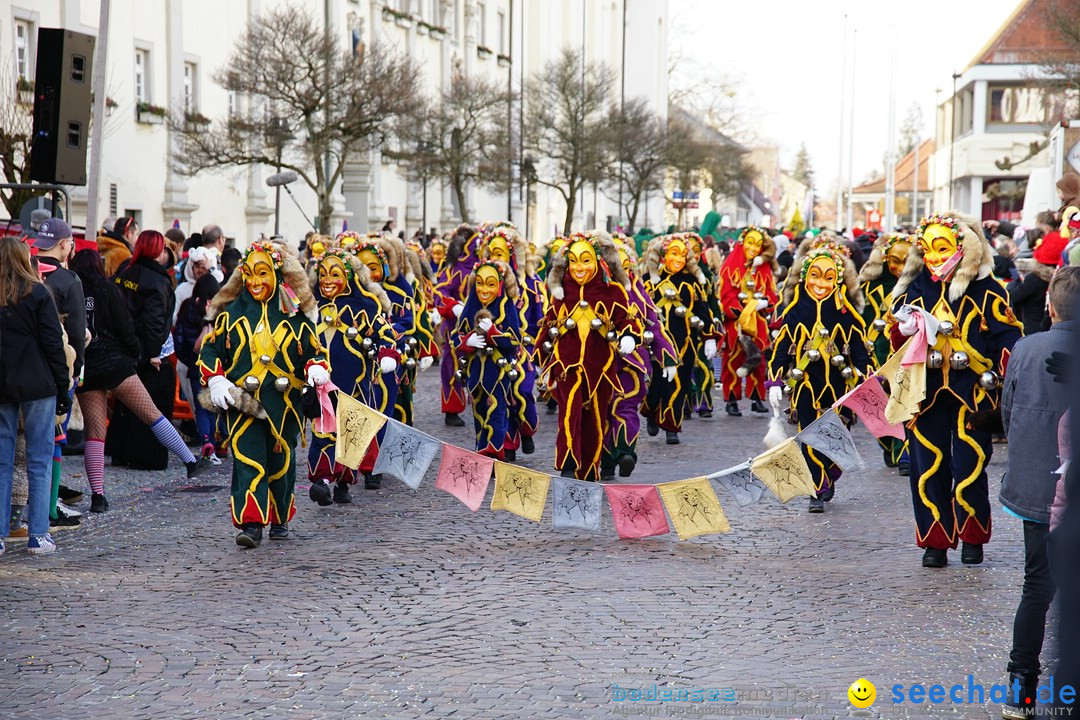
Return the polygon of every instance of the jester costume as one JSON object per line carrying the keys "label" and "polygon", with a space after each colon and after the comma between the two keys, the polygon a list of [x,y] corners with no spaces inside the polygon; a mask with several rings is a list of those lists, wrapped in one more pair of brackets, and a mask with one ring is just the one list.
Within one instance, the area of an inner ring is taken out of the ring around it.
{"label": "jester costume", "polygon": [[234,525],[242,529],[235,539],[241,547],[255,547],[261,542],[263,525],[271,524],[270,539],[288,538],[288,522],[294,514],[295,448],[304,421],[300,408],[301,390],[305,384],[324,384],[329,378],[327,363],[314,323],[307,315],[314,316],[316,303],[299,260],[290,248],[268,242],[253,242],[240,267],[214,299],[208,312],[214,327],[204,338],[199,361],[202,383],[209,388],[209,402],[226,412],[230,448],[234,457],[230,506]]}
{"label": "jester costume", "polygon": [[[399,376],[399,389],[394,408],[394,418],[411,427],[414,422],[414,399],[417,373],[421,369],[426,369],[440,353],[435,338],[435,329],[429,313],[433,300],[433,276],[422,254],[422,250],[405,246],[403,252],[404,283],[399,281],[396,285],[404,289],[406,285],[411,288],[413,325],[406,336],[402,352],[405,358],[403,369]],[[392,301],[391,316],[397,315]],[[403,301],[398,307],[405,306]]]}
{"label": "jester costume", "polygon": [[619,262],[617,251],[609,238],[599,233],[588,235],[575,235],[552,257],[547,280],[551,300],[541,326],[543,370],[558,405],[559,417],[555,464],[563,476],[596,482],[600,476],[600,459],[609,429],[615,395],[622,391],[615,361],[618,354],[629,355],[634,351],[643,329],[640,317],[630,305],[627,290],[628,280]]}
{"label": "jester costume", "polygon": [[[891,345],[886,328],[891,318],[889,297],[903,269],[913,241],[909,235],[889,234],[878,238],[869,258],[860,271],[859,280],[865,303],[863,317],[867,327],[867,340],[872,346],[872,358],[875,368],[880,368],[891,353]],[[883,451],[886,467],[898,467],[901,475],[907,475],[909,471],[909,461],[905,440],[886,436],[877,440]]]}
{"label": "jester costume", "polygon": [[[905,304],[930,314],[940,322],[936,334],[927,337],[926,396],[913,420],[909,421],[911,484],[918,546],[924,548],[923,566],[940,568],[947,563],[947,550],[963,543],[961,562],[975,565],[983,560],[983,546],[991,537],[991,516],[986,468],[992,453],[991,432],[970,426],[973,414],[996,410],[1000,396],[999,386],[1012,347],[1023,332],[1010,307],[1007,294],[992,276],[993,254],[976,221],[969,223],[955,214],[924,218],[903,271],[891,294],[892,314],[899,319],[910,315]],[[914,316],[889,328],[894,349],[899,347],[908,335],[917,335]]]}
{"label": "jester costume", "polygon": [[708,360],[716,355],[717,335],[707,297],[706,280],[700,269],[697,256],[692,252],[692,242],[701,240],[693,233],[667,235],[656,239],[649,244],[645,265],[650,275],[645,287],[658,310],[660,319],[673,344],[677,361],[674,375],[660,363],[654,363],[648,391],[640,412],[647,418],[647,428],[650,435],[656,435],[661,428],[665,431],[667,444],[678,444],[682,423],[689,407],[698,359],[697,345],[702,344]]}
{"label": "jester costume", "polygon": [[[326,245],[310,271],[311,286],[318,304],[318,335],[327,352],[331,368],[331,380],[338,390],[373,408],[378,407],[377,389],[381,372],[395,372],[399,356],[393,331],[386,319],[390,310],[390,301],[382,287],[371,280],[369,270],[349,251]],[[308,460],[311,499],[321,505],[351,502],[349,485],[356,482],[354,470],[335,462],[336,434],[314,431]],[[335,484],[331,498],[330,484]]]}
{"label": "jester costume", "polygon": [[467,282],[465,303],[452,339],[461,366],[456,374],[469,391],[472,401],[477,453],[502,460],[514,459],[507,455],[513,451],[505,445],[510,436],[511,394],[520,373],[518,358],[521,348],[521,317],[516,301],[518,293],[516,277],[507,264],[499,261],[484,261],[477,265]]}
{"label": "jester costume", "polygon": [[689,395],[690,407],[687,412],[695,411],[702,417],[711,417],[713,410],[712,388],[715,382],[714,363],[715,352],[710,356],[706,351],[706,340],[710,337],[719,341],[723,339],[722,313],[719,302],[719,271],[722,264],[718,251],[714,248],[704,248],[703,244],[704,238],[690,233],[690,250],[698,259],[698,266],[704,278],[704,294],[712,317],[713,327],[709,333],[698,333],[695,337],[695,347],[696,357],[691,391]]}
{"label": "jester costume", "polygon": [[770,341],[766,317],[776,304],[778,299],[774,274],[779,270],[775,260],[775,245],[766,231],[750,226],[741,232],[721,268],[719,282],[720,303],[724,319],[724,342],[721,378],[727,413],[734,416],[741,415],[737,401],[742,397],[742,384],[745,376],[746,394],[752,401],[751,409],[756,412],[769,412],[763,403],[765,372],[764,363],[757,363],[753,370],[749,370],[745,366],[749,357],[740,339],[744,337],[764,356]]}
{"label": "jester costume", "polygon": [[[859,382],[861,374],[872,370],[864,333],[865,326],[861,316],[862,302],[854,266],[841,244],[821,238],[798,267],[793,266],[792,273],[798,272],[798,284],[789,282],[785,289],[785,305],[779,318],[779,331],[774,341],[769,367],[770,402],[778,408],[781,389],[786,383],[791,397],[790,411],[801,431],[816,420]],[[829,458],[806,445],[801,445],[802,452],[814,482],[817,495],[810,500],[810,512],[824,512],[824,503],[832,499],[840,470]],[[839,413],[848,426],[854,420],[849,410]]]}
{"label": "jester costume", "polygon": [[660,368],[671,368],[667,373],[672,375],[679,359],[651,295],[635,271],[636,259],[632,245],[620,243],[618,250],[623,269],[632,284],[628,296],[633,313],[643,320],[642,344],[637,346],[632,354],[616,356],[618,387],[614,402],[614,412],[601,461],[601,475],[603,480],[613,480],[617,466],[620,478],[630,476],[637,464],[636,445],[640,430],[640,409],[645,400],[654,365]]}
{"label": "jester costume", "polygon": [[465,391],[455,372],[457,359],[448,340],[456,327],[458,314],[462,311],[464,297],[463,292],[465,282],[479,259],[477,248],[479,236],[471,226],[463,224],[456,229],[447,248],[445,260],[435,282],[436,307],[442,319],[441,332],[444,342],[440,371],[441,387],[441,407],[445,417],[445,423],[450,426],[463,426],[464,422],[460,417],[466,406]]}

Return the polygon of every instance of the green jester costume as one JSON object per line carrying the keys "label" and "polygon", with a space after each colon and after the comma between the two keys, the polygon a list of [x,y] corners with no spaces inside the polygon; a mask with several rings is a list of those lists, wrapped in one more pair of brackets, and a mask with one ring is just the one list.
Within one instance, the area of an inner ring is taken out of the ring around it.
{"label": "green jester costume", "polygon": [[329,380],[325,353],[310,316],[315,310],[315,301],[299,261],[288,247],[265,241],[251,244],[239,269],[215,297],[208,314],[214,325],[203,341],[199,363],[203,383],[209,390],[200,399],[226,412],[230,447],[233,452],[231,507],[233,524],[242,530],[235,539],[241,547],[255,547],[261,542],[263,525],[271,524],[270,539],[288,538],[288,522],[294,514],[295,448],[305,420],[301,408],[301,391],[306,384],[321,385]]}

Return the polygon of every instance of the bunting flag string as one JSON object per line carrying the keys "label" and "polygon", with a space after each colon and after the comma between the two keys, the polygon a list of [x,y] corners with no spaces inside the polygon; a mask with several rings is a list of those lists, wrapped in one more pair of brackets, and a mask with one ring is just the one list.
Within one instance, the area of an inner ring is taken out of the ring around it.
{"label": "bunting flag string", "polygon": [[827,410],[820,417],[797,434],[795,439],[825,455],[844,471],[863,466],[863,462],[849,430],[839,415],[831,410]]}

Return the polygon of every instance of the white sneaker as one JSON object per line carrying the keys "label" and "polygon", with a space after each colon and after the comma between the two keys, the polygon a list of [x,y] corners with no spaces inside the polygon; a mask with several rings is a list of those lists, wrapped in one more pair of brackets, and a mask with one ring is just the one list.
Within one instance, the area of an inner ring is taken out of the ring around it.
{"label": "white sneaker", "polygon": [[0,538],[0,555],[4,554],[6,550],[4,539]]}
{"label": "white sneaker", "polygon": [[82,516],[81,512],[67,505],[61,501],[57,501],[57,506],[58,510],[63,511],[66,516],[71,517],[78,518]]}
{"label": "white sneaker", "polygon": [[56,546],[49,533],[42,536],[30,536],[27,547],[29,554],[49,554],[55,552]]}

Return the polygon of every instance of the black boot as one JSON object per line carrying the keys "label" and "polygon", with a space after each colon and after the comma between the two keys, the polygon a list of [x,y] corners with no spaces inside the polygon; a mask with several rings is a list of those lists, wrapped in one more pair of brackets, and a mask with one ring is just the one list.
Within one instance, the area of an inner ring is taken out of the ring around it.
{"label": "black boot", "polygon": [[751,403],[751,410],[752,412],[765,414],[771,412],[760,399],[754,399]]}
{"label": "black boot", "polygon": [[808,512],[813,513],[823,513],[825,510],[825,500],[821,497],[810,497]]}
{"label": "black boot", "polygon": [[666,444],[671,445],[675,445],[680,444],[680,440],[677,432],[670,431],[666,431]]}
{"label": "black boot", "polygon": [[269,532],[269,540],[287,540],[289,537],[289,529],[287,523],[282,523],[280,524],[271,524]]}
{"label": "black boot", "polygon": [[[1007,720],[1018,720],[1035,716],[1035,710],[1037,699],[1038,676],[1019,672],[1010,672],[1008,680],[1006,701],[1002,707],[1002,717]],[[1019,686],[1019,698],[1016,692],[1017,682]]]}
{"label": "black boot", "polygon": [[553,399],[549,399],[546,404],[546,414],[551,415],[555,414],[558,408],[557,401]]}
{"label": "black boot", "polygon": [[888,468],[898,467],[898,462],[893,459],[893,454],[891,449],[885,449],[883,452],[884,465]]}
{"label": "black boot", "polygon": [[535,452],[535,444],[532,436],[522,435],[521,440],[521,451],[525,454],[531,454]]}
{"label": "black boot", "polygon": [[974,565],[983,563],[983,544],[970,544],[964,541],[962,544],[961,559],[962,563],[968,565]]}
{"label": "black boot", "polygon": [[193,478],[198,474],[200,469],[198,459],[187,463],[185,463],[187,475],[188,480],[189,479]]}
{"label": "black boot", "polygon": [[382,474],[373,475],[371,474],[365,474],[365,490],[377,490],[381,488],[381,484]]}
{"label": "black boot", "polygon": [[572,479],[576,478],[575,470],[570,469],[561,469],[560,476],[564,478],[568,478]]}
{"label": "black boot", "polygon": [[92,493],[91,498],[91,504],[90,511],[96,513],[102,513],[107,511],[109,507],[109,504],[106,498],[103,494],[98,494]]}
{"label": "black boot", "polygon": [[647,434],[650,436],[657,436],[659,432],[659,427],[652,419],[647,419]]}
{"label": "black boot", "polygon": [[704,418],[711,418],[713,414],[711,409],[705,409],[698,413],[699,417]]}
{"label": "black boot", "polygon": [[733,401],[726,403],[725,410],[727,415],[735,417],[741,417],[742,414],[736,401]]}
{"label": "black boot", "polygon": [[[349,483],[344,481],[340,481],[334,485],[332,501],[335,503],[342,504],[347,504],[351,503],[351,495],[349,485]],[[273,534],[271,530],[271,538]]]}
{"label": "black boot", "polygon": [[516,451],[509,449],[505,449],[503,453],[504,455],[503,461],[505,462],[511,463],[516,461]]}
{"label": "black boot", "polygon": [[910,463],[907,461],[901,461],[897,464],[898,474],[899,476],[906,477],[910,476]]}
{"label": "black boot", "polygon": [[309,492],[309,498],[314,502],[321,506],[328,506],[333,504],[331,489],[327,483],[321,479],[313,479]]}
{"label": "black boot", "polygon": [[835,485],[836,484],[832,483],[821,493],[820,497],[824,502],[828,502],[832,500],[834,496],[835,492]]}
{"label": "black boot", "polygon": [[934,548],[926,548],[922,561],[922,566],[926,568],[944,568],[947,564],[947,550]]}
{"label": "black boot", "polygon": [[261,544],[262,538],[262,526],[255,523],[247,523],[242,526],[241,530],[236,536],[235,541],[238,546],[245,548],[256,548]]}
{"label": "black boot", "polygon": [[636,462],[634,458],[628,455],[623,455],[618,461],[619,477],[629,477],[632,473],[636,465]]}
{"label": "black boot", "polygon": [[444,421],[446,426],[455,427],[463,427],[465,423],[458,413],[445,413],[445,417]]}

